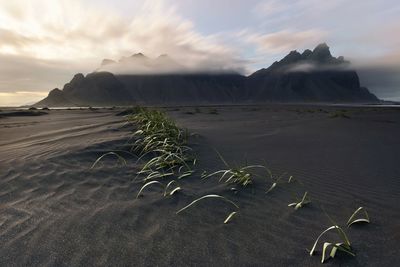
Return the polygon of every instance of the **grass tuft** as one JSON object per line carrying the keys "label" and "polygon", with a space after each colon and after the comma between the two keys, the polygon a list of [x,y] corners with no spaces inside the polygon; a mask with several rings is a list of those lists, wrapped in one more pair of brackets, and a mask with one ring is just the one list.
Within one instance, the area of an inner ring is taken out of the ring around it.
{"label": "grass tuft", "polygon": [[255,169],[259,168],[266,169],[266,167],[261,165],[250,165],[239,167],[233,167],[229,165],[218,151],[215,151],[221,160],[227,168],[213,172],[208,175],[204,173],[202,174],[202,178],[207,178],[218,175],[220,177],[218,181],[230,184],[236,184],[245,187],[245,186],[253,184],[253,179],[254,174],[250,172],[251,169]]}
{"label": "grass tuft", "polygon": [[146,180],[151,180],[173,176],[178,176],[180,179],[189,176],[193,173],[192,167],[196,162],[191,152],[191,148],[187,145],[187,140],[189,135],[187,130],[183,130],[178,127],[173,120],[167,117],[164,112],[142,108],[137,108],[135,113],[127,117],[128,121],[135,124],[138,129],[134,132],[132,136],[135,140],[132,144],[132,150],[139,153],[141,159],[147,156],[153,157],[148,161],[144,165],[138,173],[138,175],[144,175]]}
{"label": "grass tuft", "polygon": [[[367,212],[365,208],[364,207],[360,207],[356,210],[355,210],[346,223],[348,228],[349,227],[353,224],[356,223],[370,223],[370,220]],[[356,219],[357,214],[361,213],[359,212],[364,212],[364,218],[360,218]]]}
{"label": "grass tuft", "polygon": [[298,209],[303,207],[305,205],[311,203],[311,201],[308,196],[308,192],[305,192],[301,200],[298,200],[298,202],[291,203],[287,206],[292,207],[294,207],[295,210],[299,210]]}
{"label": "grass tuft", "polygon": [[355,256],[355,253],[352,251],[350,242],[346,234],[341,227],[337,225],[333,225],[328,228],[321,233],[317,238],[313,246],[310,251],[310,257],[314,254],[319,241],[326,233],[335,230],[337,231],[338,235],[342,242],[333,243],[331,242],[325,242],[323,246],[322,256],[321,259],[321,263],[324,263],[327,258],[328,258],[327,253],[328,250],[331,246],[332,248],[329,254],[330,257],[334,258],[336,254],[337,250],[343,251],[344,252],[352,256]]}
{"label": "grass tuft", "polygon": [[[274,188],[276,188],[281,179],[286,175],[286,172],[283,173],[279,176],[275,176],[267,167],[266,169],[268,173],[269,177],[269,178],[272,182],[271,186],[267,189],[266,194],[270,193]],[[290,176],[288,182],[289,184],[292,180]]]}

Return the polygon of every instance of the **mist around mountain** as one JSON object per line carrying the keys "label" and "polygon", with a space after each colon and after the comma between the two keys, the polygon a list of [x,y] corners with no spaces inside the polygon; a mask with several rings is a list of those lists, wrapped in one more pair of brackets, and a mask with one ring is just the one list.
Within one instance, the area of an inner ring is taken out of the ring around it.
{"label": "mist around mountain", "polygon": [[211,71],[204,69],[190,69],[176,62],[167,55],[152,59],[140,53],[118,60],[104,59],[96,71],[85,76],[77,73],[70,82],[64,85],[62,90],[56,88],[50,92],[46,98],[36,104],[36,106],[100,106],[146,104],[151,105],[176,105],[225,104],[244,103],[255,104],[271,102],[312,102],[345,103],[359,102],[370,103],[379,102],[377,97],[361,86],[357,72],[351,69],[350,63],[342,57],[333,57],[327,44],[319,44],[315,49],[302,52],[292,51],[281,60],[273,63],[270,67],[258,70],[247,77],[229,70]]}

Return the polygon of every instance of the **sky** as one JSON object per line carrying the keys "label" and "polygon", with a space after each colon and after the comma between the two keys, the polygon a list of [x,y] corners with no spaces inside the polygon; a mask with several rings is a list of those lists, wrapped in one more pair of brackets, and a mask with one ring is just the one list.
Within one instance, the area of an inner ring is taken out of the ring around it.
{"label": "sky", "polygon": [[207,68],[213,70],[233,70],[247,75],[258,69],[269,66],[292,50],[302,51],[307,48],[314,48],[318,43],[326,42],[335,56],[341,55],[350,60],[360,75],[362,84],[366,86],[380,98],[400,101],[400,0],[333,0],[329,1],[313,0],[143,0],[0,0],[0,106],[14,106],[32,103],[41,99],[53,88],[61,88],[78,72],[89,73],[98,68],[102,59],[107,58],[116,60],[139,52],[154,58],[166,53],[177,62],[195,68]]}

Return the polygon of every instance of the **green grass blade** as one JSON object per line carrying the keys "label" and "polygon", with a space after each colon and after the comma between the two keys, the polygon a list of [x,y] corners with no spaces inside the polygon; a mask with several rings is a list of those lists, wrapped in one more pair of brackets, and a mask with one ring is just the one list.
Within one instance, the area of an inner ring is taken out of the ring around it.
{"label": "green grass blade", "polygon": [[224,224],[226,224],[238,213],[235,211],[231,213],[230,213],[226,219],[225,218]]}
{"label": "green grass blade", "polygon": [[326,251],[332,244],[333,243],[325,242],[323,246],[322,256],[321,259],[321,263],[325,263],[323,262],[327,259],[326,256]]}
{"label": "green grass blade", "polygon": [[117,157],[118,159],[118,160],[122,161],[125,166],[126,164],[126,160],[122,157],[116,153],[114,152],[110,152],[106,153],[101,156],[95,161],[91,167],[92,170],[97,164],[99,162],[105,157],[109,155],[113,155]]}
{"label": "green grass blade", "polygon": [[170,196],[179,191],[181,191],[181,187],[176,187],[176,188],[172,190],[169,194]]}
{"label": "green grass blade", "polygon": [[332,226],[323,231],[317,238],[313,245],[313,246],[310,251],[310,256],[312,256],[320,239],[323,235],[329,231],[330,231],[336,228],[338,226],[334,225],[336,226]]}
{"label": "green grass blade", "polygon": [[164,196],[168,195],[167,194],[168,189],[172,184],[176,183],[176,184],[178,183],[174,180],[170,181],[166,186],[164,192]]}
{"label": "green grass blade", "polygon": [[335,247],[337,248],[337,250],[344,252],[354,257],[355,256],[357,255],[353,252],[348,248],[347,248],[345,244],[341,243],[337,243]]}
{"label": "green grass blade", "polygon": [[221,160],[224,164],[225,166],[229,168],[229,165],[222,156],[216,149],[214,149]]}
{"label": "green grass blade", "polygon": [[209,194],[211,195],[206,195],[201,197],[197,199],[196,199],[186,206],[176,212],[176,214],[178,214],[183,211],[187,209],[195,204],[200,201],[204,199],[211,198],[216,198],[221,199],[231,204],[237,208],[239,209],[239,206],[232,201],[222,196],[213,194]]}
{"label": "green grass blade", "polygon": [[333,258],[334,258],[338,249],[338,245],[339,246],[343,243],[336,243],[333,247],[330,253],[330,257]]}
{"label": "green grass blade", "polygon": [[194,172],[195,171],[188,171],[184,173],[177,177],[179,178],[176,179],[181,179],[188,176],[192,175]]}
{"label": "green grass blade", "polygon": [[341,227],[340,227],[336,225],[336,228],[343,241],[343,243],[349,247],[351,246],[349,239],[346,234]]}
{"label": "green grass blade", "polygon": [[267,191],[266,194],[267,194],[273,190],[277,185],[277,184],[275,181]]}
{"label": "green grass blade", "polygon": [[153,184],[158,184],[162,186],[163,187],[165,186],[161,183],[157,181],[151,181],[142,186],[136,197],[137,198],[138,198],[144,189],[149,186]]}
{"label": "green grass blade", "polygon": [[[364,207],[359,207],[350,217],[347,222],[347,227],[350,227],[352,224],[357,223],[363,222],[368,223],[370,223],[370,220],[367,212]],[[359,212],[363,211],[365,216],[365,218],[363,218],[355,219],[355,218]]]}

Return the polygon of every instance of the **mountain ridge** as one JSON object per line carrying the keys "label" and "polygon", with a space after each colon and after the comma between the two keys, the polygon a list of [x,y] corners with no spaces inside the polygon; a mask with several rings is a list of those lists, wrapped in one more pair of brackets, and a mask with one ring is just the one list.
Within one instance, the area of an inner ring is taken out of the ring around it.
{"label": "mountain ridge", "polygon": [[[327,44],[323,43],[315,47],[312,51],[308,49],[300,53],[295,50],[286,55],[282,60],[274,62],[270,67],[261,69],[248,76],[244,76],[233,72],[221,73],[180,73],[168,72],[169,61],[176,63],[168,55],[163,55],[155,59],[151,59],[140,53],[135,54],[130,57],[123,57],[118,62],[107,58],[102,61],[102,66],[112,66],[127,62],[144,62],[142,68],[151,68],[155,62],[162,62],[157,67],[163,70],[156,74],[140,73],[134,74],[115,74],[99,70],[86,75],[76,74],[70,82],[64,85],[63,90],[53,89],[46,98],[35,104],[36,106],[103,105],[130,105],[134,104],[167,105],[189,104],[187,105],[208,104],[251,103],[282,102],[375,102],[380,100],[365,88],[361,87],[357,71],[350,69],[350,62],[341,57],[333,57]],[[168,64],[162,65],[163,60]]]}

